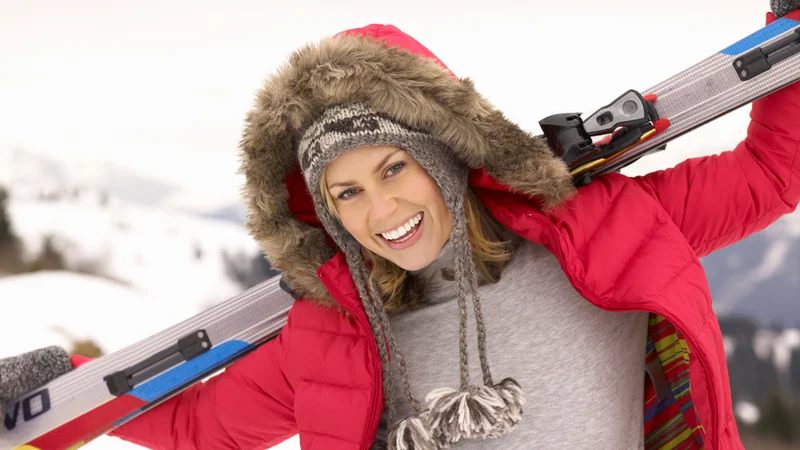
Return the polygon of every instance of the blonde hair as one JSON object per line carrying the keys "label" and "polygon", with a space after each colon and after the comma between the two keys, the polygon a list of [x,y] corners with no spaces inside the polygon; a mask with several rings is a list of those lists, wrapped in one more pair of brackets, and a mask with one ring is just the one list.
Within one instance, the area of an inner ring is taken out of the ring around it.
{"label": "blonde hair", "polygon": [[[465,209],[467,228],[467,235],[481,284],[499,282],[501,270],[512,255],[512,233],[493,218],[470,188],[465,197]],[[376,288],[384,303],[384,307],[387,312],[396,312],[414,307],[424,294],[424,286],[418,278],[408,276],[408,272],[394,263],[362,247],[362,254],[369,270],[369,283]],[[334,199],[327,188],[326,172],[323,168],[320,178],[320,190],[327,208],[336,219],[340,221]]]}

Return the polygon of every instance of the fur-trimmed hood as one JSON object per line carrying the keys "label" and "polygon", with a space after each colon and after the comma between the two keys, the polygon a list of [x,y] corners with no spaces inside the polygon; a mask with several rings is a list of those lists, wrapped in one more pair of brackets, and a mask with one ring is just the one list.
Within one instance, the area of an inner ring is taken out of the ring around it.
{"label": "fur-trimmed hood", "polygon": [[316,217],[310,196],[298,168],[296,147],[299,131],[330,105],[361,102],[412,127],[426,130],[450,146],[467,166],[474,169],[484,168],[487,174],[508,188],[538,198],[544,209],[555,207],[575,192],[570,175],[562,161],[554,156],[545,143],[508,120],[476,91],[470,79],[457,79],[438,58],[416,41],[393,26],[372,25],[348,31],[295,51],[287,63],[265,81],[247,118],[241,145],[241,171],[246,177],[243,194],[248,206],[247,226],[273,266],[282,272],[296,293],[325,305],[333,305],[334,301],[318,277],[317,270],[336,253]]}

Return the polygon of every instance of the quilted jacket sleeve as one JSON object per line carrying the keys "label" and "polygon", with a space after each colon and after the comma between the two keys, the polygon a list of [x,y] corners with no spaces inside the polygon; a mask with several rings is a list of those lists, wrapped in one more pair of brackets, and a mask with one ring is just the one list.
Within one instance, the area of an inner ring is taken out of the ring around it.
{"label": "quilted jacket sleeve", "polygon": [[223,372],[182,392],[171,399],[114,430],[109,434],[151,449],[265,449],[278,444],[298,433],[293,410],[294,390],[284,374],[284,356],[289,332],[287,325],[276,339],[269,341],[231,365]]}
{"label": "quilted jacket sleeve", "polygon": [[[634,178],[640,185],[658,199],[682,231],[700,257],[767,227],[781,216],[794,211],[800,198],[800,81],[755,101],[752,106],[747,136],[734,150],[711,156],[689,159],[670,169],[656,172]],[[769,12],[768,23],[775,19]]]}

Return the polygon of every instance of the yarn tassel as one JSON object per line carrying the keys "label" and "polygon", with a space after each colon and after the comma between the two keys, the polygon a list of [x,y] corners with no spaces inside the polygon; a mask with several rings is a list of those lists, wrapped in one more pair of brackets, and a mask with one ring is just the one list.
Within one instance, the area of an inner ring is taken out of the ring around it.
{"label": "yarn tassel", "polygon": [[417,416],[412,416],[402,420],[393,427],[389,434],[388,445],[390,450],[439,450],[447,447],[442,447],[437,444],[430,432],[430,418],[427,411],[426,411]]}
{"label": "yarn tassel", "polygon": [[522,416],[522,407],[525,402],[524,395],[518,384],[512,378],[506,378],[500,384],[493,386],[470,386],[467,391],[448,388],[441,388],[433,390],[425,397],[430,406],[431,432],[434,440],[453,443],[465,438],[479,438],[483,439],[498,437],[515,428]]}

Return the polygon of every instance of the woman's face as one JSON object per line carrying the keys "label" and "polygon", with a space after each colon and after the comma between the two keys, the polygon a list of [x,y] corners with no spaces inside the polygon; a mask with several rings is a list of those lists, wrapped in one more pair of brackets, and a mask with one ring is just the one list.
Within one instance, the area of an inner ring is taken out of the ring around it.
{"label": "woman's face", "polygon": [[434,261],[452,231],[452,217],[436,182],[421,165],[404,150],[391,146],[360,147],[345,152],[326,167],[326,186],[332,198],[342,225],[363,247],[393,262],[405,270],[417,270],[425,267]]}

